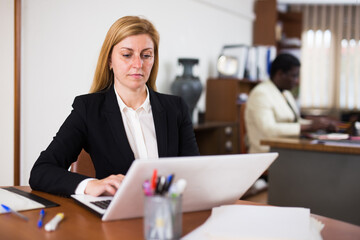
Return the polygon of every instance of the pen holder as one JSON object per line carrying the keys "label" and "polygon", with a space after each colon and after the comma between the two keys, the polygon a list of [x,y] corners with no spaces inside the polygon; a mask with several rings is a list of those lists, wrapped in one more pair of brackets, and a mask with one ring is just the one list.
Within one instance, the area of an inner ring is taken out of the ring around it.
{"label": "pen holder", "polygon": [[150,240],[163,240],[180,239],[182,232],[182,199],[181,195],[176,197],[171,197],[165,196],[156,195],[152,196],[145,196],[144,205],[144,231],[145,239]]}

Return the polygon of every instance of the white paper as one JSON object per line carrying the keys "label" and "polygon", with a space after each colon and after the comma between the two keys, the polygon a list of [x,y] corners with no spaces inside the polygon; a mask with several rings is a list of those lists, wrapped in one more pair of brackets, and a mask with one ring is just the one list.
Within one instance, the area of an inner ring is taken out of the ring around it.
{"label": "white paper", "polygon": [[[7,206],[16,211],[20,211],[34,209],[42,208],[46,207],[44,205],[25,197],[15,193],[0,188],[0,204],[3,204]],[[0,213],[6,213],[6,212],[0,205]]]}
{"label": "white paper", "polygon": [[318,220],[310,220],[310,210],[305,208],[276,207],[270,206],[227,205],[216,208],[213,208],[210,218],[201,226],[183,238],[183,240],[190,240],[194,239],[199,240],[205,239],[214,240],[223,239],[221,240],[260,239],[291,239],[295,240],[299,239],[303,240],[318,239],[322,239],[320,233],[323,226]]}

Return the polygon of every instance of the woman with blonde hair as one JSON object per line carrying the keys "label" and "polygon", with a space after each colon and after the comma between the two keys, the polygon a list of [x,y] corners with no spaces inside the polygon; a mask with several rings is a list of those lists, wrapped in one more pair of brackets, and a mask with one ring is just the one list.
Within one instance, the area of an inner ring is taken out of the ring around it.
{"label": "woman with blonde hair", "polygon": [[103,90],[111,86],[113,79],[113,73],[109,67],[109,56],[110,56],[114,46],[125,38],[129,36],[141,34],[148,34],[152,40],[154,45],[154,62],[153,66],[147,85],[154,90],[156,90],[156,79],[158,70],[159,60],[158,50],[160,37],[158,33],[152,23],[144,19],[134,16],[127,16],[122,18],[121,18],[112,25],[107,34],[102,47],[98,61],[93,81],[90,92],[95,92]]}
{"label": "woman with blonde hair", "polygon": [[[181,98],[156,92],[156,80],[159,62],[159,35],[152,23],[145,19],[135,16],[127,16],[117,20],[109,29],[101,49],[90,93],[76,97],[73,104],[73,109],[46,150],[42,152],[32,168],[29,182],[32,189],[61,195],[82,194],[89,194],[94,196],[115,194],[134,159],[159,158],[163,157],[199,155],[198,149],[191,121],[186,104]],[[67,171],[71,164],[76,161],[78,156],[82,149],[90,154],[96,173],[96,178],[89,178],[87,176]]]}

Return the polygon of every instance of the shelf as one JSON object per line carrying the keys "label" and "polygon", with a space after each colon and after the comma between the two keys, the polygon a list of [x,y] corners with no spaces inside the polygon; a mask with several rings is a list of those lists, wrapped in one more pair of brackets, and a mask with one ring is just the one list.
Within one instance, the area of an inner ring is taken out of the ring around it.
{"label": "shelf", "polygon": [[296,38],[301,39],[302,25],[302,13],[296,12],[288,12],[286,13],[278,13],[278,22],[281,22],[282,26],[282,33],[283,37],[290,38]]}
{"label": "shelf", "polygon": [[[276,7],[277,1],[275,0],[265,0],[261,1],[255,1],[255,6],[254,10],[256,17],[254,22],[253,37],[253,45],[268,45],[277,46],[278,53],[283,48],[289,49],[291,46],[284,46],[280,44],[280,39],[289,38],[296,38],[301,39],[302,27],[302,19],[303,17],[301,12],[285,12],[287,13],[278,12]],[[296,48],[300,48],[298,45]]]}

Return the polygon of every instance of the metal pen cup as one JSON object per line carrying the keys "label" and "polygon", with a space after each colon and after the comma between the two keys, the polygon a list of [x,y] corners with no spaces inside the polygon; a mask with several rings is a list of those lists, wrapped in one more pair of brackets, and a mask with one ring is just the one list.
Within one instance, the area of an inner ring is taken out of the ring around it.
{"label": "metal pen cup", "polygon": [[167,196],[155,195],[153,196],[145,196],[144,203],[144,231],[145,239],[150,240],[165,240],[180,239],[182,232],[182,199],[181,195],[175,197]]}

